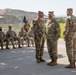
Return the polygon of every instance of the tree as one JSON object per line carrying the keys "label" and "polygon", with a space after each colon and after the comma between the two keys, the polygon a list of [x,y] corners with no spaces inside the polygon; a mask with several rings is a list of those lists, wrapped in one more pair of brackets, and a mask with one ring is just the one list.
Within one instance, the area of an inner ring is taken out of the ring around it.
{"label": "tree", "polygon": [[60,17],[59,19],[58,17],[58,22],[61,23],[65,23],[65,22],[64,18]]}

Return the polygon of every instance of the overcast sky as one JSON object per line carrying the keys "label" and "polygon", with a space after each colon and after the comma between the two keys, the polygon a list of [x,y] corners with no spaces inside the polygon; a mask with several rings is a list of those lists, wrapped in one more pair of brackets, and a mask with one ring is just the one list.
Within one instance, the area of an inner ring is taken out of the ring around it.
{"label": "overcast sky", "polygon": [[30,11],[35,12],[40,11],[38,10],[43,11],[47,16],[49,10],[50,12],[51,10],[55,11],[55,15],[58,16],[66,15],[66,9],[69,8],[73,8],[74,12],[74,15],[76,15],[76,0],[0,0],[0,9],[10,8],[14,9],[18,9],[26,11]]}

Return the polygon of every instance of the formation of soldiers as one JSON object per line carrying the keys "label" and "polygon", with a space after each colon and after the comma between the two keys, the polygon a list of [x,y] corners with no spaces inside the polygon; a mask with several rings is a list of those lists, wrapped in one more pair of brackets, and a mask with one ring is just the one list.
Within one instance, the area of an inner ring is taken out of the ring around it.
{"label": "formation of soldiers", "polygon": [[[47,27],[48,28],[45,28],[44,23],[43,16],[44,18],[44,13],[41,11],[39,11],[38,14],[38,18],[34,23],[33,29],[34,31],[34,36],[35,36],[34,40],[35,40],[36,53],[35,57],[36,55],[36,61],[37,63],[44,62],[46,61],[43,59],[44,44],[45,38],[46,37],[47,42],[47,46],[48,52],[51,60],[48,64],[47,62],[47,65],[52,66],[57,65],[57,58],[58,60],[57,54],[58,50],[57,49],[57,44],[59,43],[57,43],[60,36],[60,27],[58,22],[55,18],[54,15],[54,11],[52,11],[48,12],[48,16],[49,20]],[[76,50],[75,46],[76,42],[75,43],[76,39],[75,34],[76,36],[75,32],[76,34],[76,20],[74,15],[73,17],[73,10],[72,8],[68,8],[67,11],[67,16],[65,29],[64,33],[64,37],[66,48],[66,50],[68,58],[70,64],[64,67],[67,68],[75,68],[75,53],[76,55],[75,48]]]}
{"label": "formation of soldiers", "polygon": [[[33,40],[34,39],[34,36],[33,36],[34,35],[32,29],[31,30],[28,30],[28,32],[24,31],[24,27],[21,27],[21,31],[19,33],[18,36],[17,36],[16,32],[12,30],[12,26],[8,26],[8,31],[6,32],[6,34],[2,31],[2,27],[0,27],[0,44],[1,44],[1,50],[3,50],[3,45],[4,45],[4,42],[7,42],[5,43],[6,49],[11,49],[9,48],[9,44],[11,42],[11,43],[14,49],[16,49],[16,47],[15,47],[15,41],[17,41],[18,42],[18,48],[21,48],[24,47],[24,39],[25,40],[28,47],[30,47],[30,39],[32,41],[31,43],[32,43],[32,46],[34,47],[34,40]],[[31,34],[30,33],[31,32]],[[31,35],[33,35],[31,36]],[[22,46],[21,46],[22,45]]]}
{"label": "formation of soldiers", "polygon": [[[31,40],[33,48],[34,46],[34,40],[35,42],[36,51],[35,58],[36,56],[36,61],[37,63],[44,62],[46,61],[43,59],[44,43],[46,38],[47,42],[47,45],[48,53],[50,57],[51,61],[48,63],[47,64],[47,65],[52,66],[57,65],[57,58],[58,60],[57,54],[58,50],[57,49],[58,40],[60,36],[60,27],[58,22],[55,18],[54,15],[54,11],[49,11],[48,14],[49,21],[48,22],[47,29],[45,26],[45,22],[43,18],[44,18],[44,13],[41,11],[39,11],[38,14],[38,18],[35,20],[33,20],[33,26],[30,31],[29,26],[27,21],[26,25],[23,26],[25,27],[22,27],[20,32],[19,33],[18,38],[15,32],[13,31],[12,30],[11,26],[9,26],[9,30],[7,31],[6,36],[2,30],[1,26],[0,29],[0,39],[2,50],[3,48],[3,41],[7,42],[6,43],[6,49],[9,49],[8,44],[9,46],[9,40],[11,41],[13,48],[15,48],[14,44],[14,40],[17,40],[18,42],[18,47],[21,48],[20,44],[20,40],[22,41],[22,45],[23,47],[23,43],[24,39],[27,39],[27,44],[29,47],[29,43]],[[64,67],[67,68],[75,68],[75,57],[74,59],[75,52],[75,48],[76,50],[75,46],[76,42],[75,43],[76,39],[75,35],[76,31],[76,20],[74,15],[73,17],[73,10],[72,8],[68,8],[67,11],[67,16],[65,29],[64,33],[64,37],[66,48],[66,50],[68,58],[70,64]]]}

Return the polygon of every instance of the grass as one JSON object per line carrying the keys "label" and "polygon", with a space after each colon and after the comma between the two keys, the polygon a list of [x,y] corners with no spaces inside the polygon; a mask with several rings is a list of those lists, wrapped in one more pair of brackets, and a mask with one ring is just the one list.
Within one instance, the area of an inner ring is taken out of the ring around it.
{"label": "grass", "polygon": [[63,35],[65,23],[60,23],[61,35],[60,37],[63,38],[64,36]]}

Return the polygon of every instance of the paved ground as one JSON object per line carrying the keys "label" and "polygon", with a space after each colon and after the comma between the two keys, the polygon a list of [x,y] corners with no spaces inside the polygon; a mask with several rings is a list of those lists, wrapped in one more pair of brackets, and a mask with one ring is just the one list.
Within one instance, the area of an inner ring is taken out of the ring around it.
{"label": "paved ground", "polygon": [[45,60],[46,58],[46,62],[45,63],[41,63],[37,64],[35,61],[35,56],[34,58],[35,54],[35,48],[31,47],[30,48],[26,47],[18,49],[3,50],[2,52],[0,49],[0,75],[76,75],[76,68],[74,69],[65,69],[65,65],[69,63],[68,62],[65,49],[64,41],[61,39],[59,40],[58,49],[58,57],[59,57],[58,61],[58,65],[56,66],[48,66],[46,65],[49,60],[50,62],[49,56],[47,52],[47,49],[45,45],[44,58]]}

